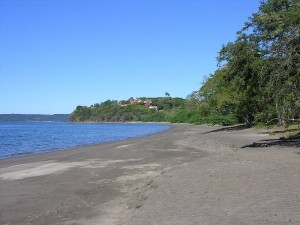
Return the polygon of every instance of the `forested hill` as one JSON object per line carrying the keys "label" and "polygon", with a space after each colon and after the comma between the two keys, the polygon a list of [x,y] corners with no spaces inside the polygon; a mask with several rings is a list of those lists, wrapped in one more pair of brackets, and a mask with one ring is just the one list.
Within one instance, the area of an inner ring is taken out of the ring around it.
{"label": "forested hill", "polygon": [[34,114],[0,114],[0,121],[6,122],[7,121],[42,121],[61,122],[65,122],[69,121],[69,114],[56,114],[52,115]]}
{"label": "forested hill", "polygon": [[95,122],[108,122],[131,121],[141,121],[145,122],[154,121],[158,122],[165,121],[167,116],[171,111],[176,110],[183,109],[186,102],[185,99],[179,98],[164,97],[156,98],[147,98],[143,97],[143,98],[130,99],[121,101],[112,100],[108,100],[104,102],[95,104],[89,107],[85,106],[78,106],[75,110],[70,116],[70,121],[77,122],[84,122],[88,121]]}

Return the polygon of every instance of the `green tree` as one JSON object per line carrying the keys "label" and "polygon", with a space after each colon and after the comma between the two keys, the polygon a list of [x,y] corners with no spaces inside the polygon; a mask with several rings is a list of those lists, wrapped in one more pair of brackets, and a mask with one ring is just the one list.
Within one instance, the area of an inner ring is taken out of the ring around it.
{"label": "green tree", "polygon": [[[264,61],[259,74],[261,77],[261,86],[265,87],[264,93],[267,99],[264,102],[270,102],[269,99],[273,97],[273,108],[280,124],[284,125],[286,121],[295,116],[296,112],[297,104],[299,104],[300,90],[300,4],[300,0],[271,0],[267,1],[262,1],[258,12],[253,15],[241,32],[241,35],[245,35],[251,43],[258,45],[260,54]],[[248,34],[249,30],[253,32]]]}
{"label": "green tree", "polygon": [[279,124],[284,125],[286,121],[296,116],[298,112],[297,105],[299,105],[300,89],[300,45],[300,0],[270,0],[268,1],[262,1],[258,12],[254,13],[243,29],[238,32],[237,40],[224,46],[221,50],[218,58],[218,62],[223,64],[226,68],[225,84],[235,88],[237,101],[236,108],[237,114],[243,117],[248,124],[251,124],[253,120],[265,121],[269,121],[277,117]]}

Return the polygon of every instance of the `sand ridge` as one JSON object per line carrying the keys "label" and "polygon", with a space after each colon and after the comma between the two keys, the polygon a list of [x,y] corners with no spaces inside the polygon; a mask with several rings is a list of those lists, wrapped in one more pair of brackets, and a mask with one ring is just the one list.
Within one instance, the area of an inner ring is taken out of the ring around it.
{"label": "sand ridge", "polygon": [[101,160],[87,159],[89,160],[78,162],[58,162],[53,160],[22,164],[0,169],[0,179],[7,180],[18,180],[33,177],[55,174],[63,173],[71,169],[76,167],[83,168],[102,168],[107,166],[111,164],[123,162],[132,162],[142,160],[142,159],[115,160]]}

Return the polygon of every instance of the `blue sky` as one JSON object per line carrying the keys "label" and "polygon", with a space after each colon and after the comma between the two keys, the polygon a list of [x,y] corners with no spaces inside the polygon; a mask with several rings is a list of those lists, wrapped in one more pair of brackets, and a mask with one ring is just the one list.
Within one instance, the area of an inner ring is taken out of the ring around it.
{"label": "blue sky", "polygon": [[211,0],[207,1],[195,0],[12,0],[0,0],[0,113],[40,113],[44,114],[65,113],[71,113],[77,105],[89,105],[110,99],[117,100],[127,99],[131,97],[155,97],[164,96],[166,91],[173,97],[180,97],[184,98],[190,93],[200,88],[204,76],[214,72],[217,68],[216,58],[222,45],[235,40],[236,33],[243,25],[251,14],[257,11],[259,4],[259,0]]}

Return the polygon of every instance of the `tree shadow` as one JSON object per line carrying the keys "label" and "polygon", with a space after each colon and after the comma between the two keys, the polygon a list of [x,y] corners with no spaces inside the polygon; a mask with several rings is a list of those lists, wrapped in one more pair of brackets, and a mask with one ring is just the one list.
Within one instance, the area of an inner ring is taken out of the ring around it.
{"label": "tree shadow", "polygon": [[[266,147],[276,146],[289,147],[300,147],[300,135],[299,135],[288,138],[286,138],[282,137],[277,139],[268,139],[262,140],[258,142],[253,142],[253,144],[242,146],[242,148],[249,148]],[[300,153],[298,153],[296,154],[300,154]]]}
{"label": "tree shadow", "polygon": [[289,129],[285,130],[281,130],[273,131],[272,130],[264,132],[260,132],[259,134],[269,134],[270,132],[274,134],[283,134],[284,133],[297,131],[299,129]]}
{"label": "tree shadow", "polygon": [[248,128],[250,127],[244,124],[239,124],[241,125],[236,125],[223,127],[219,129],[214,130],[202,133],[204,134],[213,133],[225,131],[236,131],[243,130]]}

